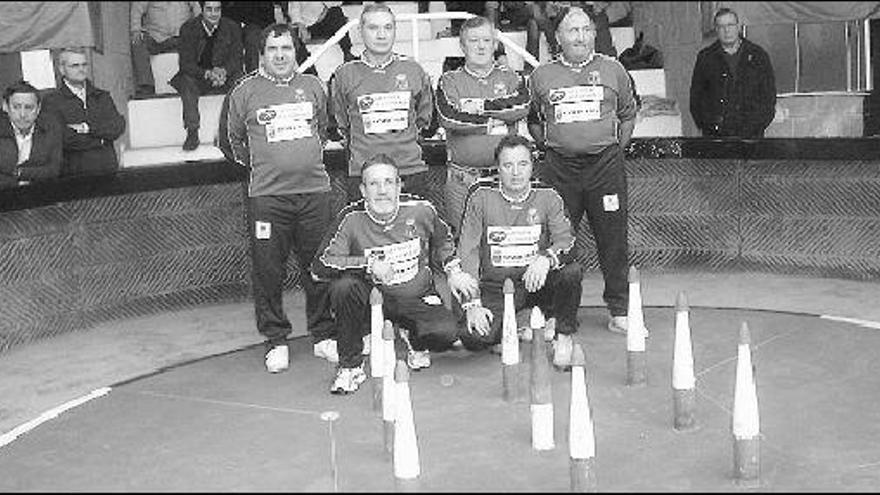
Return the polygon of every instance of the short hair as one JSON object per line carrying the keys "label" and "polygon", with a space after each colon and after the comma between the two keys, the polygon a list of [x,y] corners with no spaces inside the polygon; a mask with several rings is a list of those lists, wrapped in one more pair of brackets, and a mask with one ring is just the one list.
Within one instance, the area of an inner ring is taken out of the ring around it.
{"label": "short hair", "polygon": [[566,17],[575,10],[583,12],[589,19],[594,28],[596,27],[596,23],[593,12],[591,10],[587,10],[577,6],[566,6],[561,9],[557,15],[552,21],[552,32],[554,33],[558,32],[560,26]]}
{"label": "short hair", "polygon": [[382,164],[391,166],[395,168],[398,172],[399,177],[399,168],[395,160],[390,156],[384,153],[378,153],[365,160],[361,168],[361,175],[362,181],[365,176],[366,172],[369,168],[373,166]]}
{"label": "short hair", "polygon": [[508,134],[501,139],[494,150],[494,159],[496,167],[500,165],[500,155],[503,150],[515,148],[521,146],[526,148],[529,152],[530,158],[534,148],[532,142],[528,139],[518,134]]}
{"label": "short hair", "polygon": [[293,42],[294,48],[296,52],[300,52],[300,47],[301,41],[290,24],[282,23],[275,23],[263,29],[260,35],[260,55],[265,54],[266,42],[270,35],[273,37],[278,37],[282,36],[286,33],[289,34]]}
{"label": "short hair", "polygon": [[36,96],[38,106],[41,102],[41,94],[34,86],[24,80],[20,80],[5,88],[3,95],[3,102],[9,103],[11,96],[18,93],[31,93]]}
{"label": "short hair", "polygon": [[[204,9],[204,6],[206,2],[205,0],[199,0],[198,3],[201,8]],[[223,3],[226,3],[224,2],[220,2],[221,4],[221,13],[223,8]]]}
{"label": "short hair", "polygon": [[494,27],[489,19],[483,16],[475,16],[468,19],[464,21],[460,27],[459,36],[460,42],[464,42],[467,31],[484,26],[485,25],[490,25],[493,29],[493,35],[494,33]]}
{"label": "short hair", "polygon": [[718,10],[715,14],[713,18],[713,25],[717,24],[717,21],[720,16],[727,15],[729,14],[734,16],[739,24],[739,18],[735,11],[727,7],[723,7]]}
{"label": "short hair", "polygon": [[364,24],[364,20],[366,15],[370,13],[377,12],[385,12],[391,15],[392,20],[396,21],[396,17],[394,13],[389,6],[383,3],[374,3],[365,5],[360,15],[359,19],[361,28]]}
{"label": "short hair", "polygon": [[57,56],[57,63],[60,65],[63,59],[63,55],[66,53],[74,53],[79,54],[85,56],[88,60],[88,53],[85,47],[64,47],[59,50]]}

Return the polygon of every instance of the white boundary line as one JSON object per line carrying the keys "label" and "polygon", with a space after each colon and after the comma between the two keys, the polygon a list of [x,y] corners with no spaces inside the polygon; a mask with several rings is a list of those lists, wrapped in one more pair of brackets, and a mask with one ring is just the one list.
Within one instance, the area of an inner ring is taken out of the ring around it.
{"label": "white boundary line", "polygon": [[22,424],[10,431],[0,436],[0,448],[4,447],[16,439],[21,435],[30,431],[45,422],[55,418],[64,412],[68,410],[83,404],[93,399],[106,395],[111,391],[111,387],[104,387],[95,390],[88,394],[60,405],[41,414],[37,418]]}
{"label": "white boundary line", "polygon": [[828,315],[820,315],[820,318],[835,321],[849,323],[857,325],[866,328],[875,329],[880,330],[880,322],[875,322],[868,320],[855,319],[855,318],[840,317]]}

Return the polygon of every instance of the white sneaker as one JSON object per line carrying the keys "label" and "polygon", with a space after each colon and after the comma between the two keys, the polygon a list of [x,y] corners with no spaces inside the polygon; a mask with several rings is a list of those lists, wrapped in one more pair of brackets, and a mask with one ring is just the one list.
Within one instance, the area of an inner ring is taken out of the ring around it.
{"label": "white sneaker", "polygon": [[356,392],[361,384],[366,381],[366,375],[363,369],[363,362],[360,366],[352,368],[338,368],[336,377],[330,388],[330,394],[347,394]]}
{"label": "white sneaker", "polygon": [[371,334],[368,334],[364,336],[363,335],[362,340],[363,344],[362,351],[362,355],[366,356],[371,354]]}
{"label": "white sneaker", "polygon": [[428,350],[422,351],[410,350],[407,354],[407,364],[412,370],[416,371],[430,367],[431,363],[430,354]]}
{"label": "white sneaker", "polygon": [[332,363],[338,363],[339,360],[337,348],[337,341],[333,339],[325,339],[313,345],[313,350],[314,356],[325,359]]}
{"label": "white sneaker", "polygon": [[268,373],[277,373],[288,369],[289,365],[289,350],[287,345],[277,345],[265,354],[265,363]]}
{"label": "white sneaker", "polygon": [[553,342],[554,353],[553,358],[553,363],[557,368],[566,369],[570,369],[573,350],[573,340],[571,335],[563,334],[557,334],[556,338]]}
{"label": "white sneaker", "polygon": [[623,335],[627,335],[628,319],[626,316],[611,316],[609,320],[607,328],[610,332]]}

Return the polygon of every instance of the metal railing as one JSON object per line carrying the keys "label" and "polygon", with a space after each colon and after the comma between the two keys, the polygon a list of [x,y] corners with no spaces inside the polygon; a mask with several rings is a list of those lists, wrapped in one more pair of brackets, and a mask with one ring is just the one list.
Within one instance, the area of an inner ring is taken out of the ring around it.
{"label": "metal railing", "polygon": [[[396,21],[407,21],[411,23],[412,35],[412,58],[419,62],[419,47],[420,43],[419,34],[419,21],[464,19],[465,20],[476,16],[466,12],[434,12],[432,13],[404,13],[395,15]],[[298,67],[297,71],[301,73],[313,66],[325,53],[328,49],[339,42],[353,28],[359,24],[359,19],[352,19],[342,27],[331,37],[326,41]],[[522,57],[524,61],[536,68],[540,62],[506,34],[496,29],[496,39],[506,47]]]}

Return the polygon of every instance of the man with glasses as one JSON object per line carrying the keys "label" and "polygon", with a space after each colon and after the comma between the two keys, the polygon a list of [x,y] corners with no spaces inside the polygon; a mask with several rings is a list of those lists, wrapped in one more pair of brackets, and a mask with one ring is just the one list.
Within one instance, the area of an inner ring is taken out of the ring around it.
{"label": "man with glasses", "polygon": [[712,44],[699,52],[693,71],[690,92],[690,111],[696,125],[704,136],[755,138],[763,137],[766,128],[773,120],[775,113],[776,92],[774,71],[769,57],[765,50],[758,45],[742,37],[741,27],[737,14],[728,8],[722,8],[714,15],[714,26],[718,39]]}
{"label": "man with glasses", "polygon": [[335,223],[327,232],[312,265],[314,277],[331,281],[330,302],[335,319],[338,338],[339,364],[330,392],[336,394],[354,393],[366,378],[363,368],[364,337],[370,333],[370,292],[375,286],[383,295],[383,316],[398,327],[400,337],[407,346],[407,362],[410,368],[418,370],[431,366],[430,351],[448,351],[460,336],[456,317],[443,303],[435,287],[431,266],[443,266],[451,293],[467,300],[477,295],[477,281],[461,270],[449,229],[429,201],[402,192],[398,166],[393,158],[382,153],[367,160],[360,171],[362,199],[351,203],[338,214]]}

